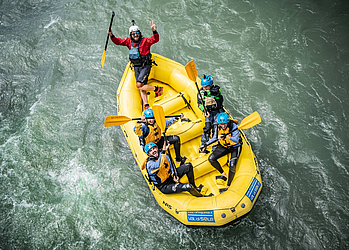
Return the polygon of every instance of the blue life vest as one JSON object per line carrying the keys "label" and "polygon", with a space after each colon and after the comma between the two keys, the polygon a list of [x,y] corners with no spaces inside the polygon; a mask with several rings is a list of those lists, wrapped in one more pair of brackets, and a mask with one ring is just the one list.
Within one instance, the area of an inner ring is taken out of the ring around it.
{"label": "blue life vest", "polygon": [[132,62],[132,60],[136,60],[140,58],[139,47],[142,41],[142,39],[141,39],[136,47],[133,47],[133,41],[131,41],[131,48],[129,52],[129,58]]}

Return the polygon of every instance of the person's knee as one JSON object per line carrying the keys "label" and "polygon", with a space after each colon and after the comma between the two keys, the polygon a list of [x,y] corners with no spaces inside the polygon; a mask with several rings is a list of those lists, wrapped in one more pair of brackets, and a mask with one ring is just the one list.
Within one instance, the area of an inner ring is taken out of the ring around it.
{"label": "person's knee", "polygon": [[176,144],[180,144],[180,137],[176,135],[173,135],[167,138],[169,142],[171,145]]}
{"label": "person's knee", "polygon": [[186,163],[180,166],[184,168],[182,169],[185,171],[183,171],[185,174],[193,170],[193,165],[189,162]]}
{"label": "person's knee", "polygon": [[191,162],[188,162],[184,164],[188,170],[193,170],[193,166]]}
{"label": "person's knee", "polygon": [[236,164],[237,162],[237,158],[232,158],[230,161],[230,170],[235,169]]}
{"label": "person's knee", "polygon": [[138,82],[137,81],[136,86],[138,89],[142,87],[143,87],[144,83]]}
{"label": "person's knee", "polygon": [[175,143],[180,143],[180,137],[176,135],[174,135],[173,138]]}
{"label": "person's knee", "polygon": [[211,163],[216,161],[216,159],[212,153],[208,158],[208,161]]}

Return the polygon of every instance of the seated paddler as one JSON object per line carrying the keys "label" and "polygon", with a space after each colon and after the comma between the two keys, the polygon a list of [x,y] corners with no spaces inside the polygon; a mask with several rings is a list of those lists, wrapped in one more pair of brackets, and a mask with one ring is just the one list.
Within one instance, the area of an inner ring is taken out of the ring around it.
{"label": "seated paddler", "polygon": [[[192,164],[189,162],[181,165],[177,168],[171,163],[171,159],[166,152],[169,146],[168,140],[163,142],[162,151],[159,151],[158,147],[155,143],[151,142],[145,145],[145,151],[148,156],[146,164],[146,169],[149,177],[149,181],[153,183],[161,192],[165,194],[178,193],[182,192],[187,191],[191,194],[198,197],[204,196],[200,193],[202,186],[198,187],[195,184],[193,168]],[[186,175],[190,183],[179,183],[179,179],[184,176]]]}
{"label": "seated paddler", "polygon": [[231,120],[227,113],[221,112],[217,117],[218,126],[214,130],[214,134],[211,140],[199,147],[202,148],[218,140],[218,145],[214,146],[213,150],[208,159],[212,166],[218,170],[221,175],[216,177],[217,180],[227,181],[227,174],[226,174],[218,161],[218,159],[228,154],[232,155],[231,156],[229,166],[229,171],[228,180],[226,188],[220,190],[220,192],[226,191],[230,186],[235,174],[236,166],[238,158],[239,158],[242,146],[242,141],[240,137],[240,131],[236,128],[238,128],[236,120]]}
{"label": "seated paddler", "polygon": [[[135,134],[139,136],[140,143],[144,149],[145,145],[150,142],[153,142],[161,149],[164,143],[164,137],[162,136],[162,132],[155,120],[154,115],[152,108],[144,109],[143,115],[140,121],[137,121],[136,126],[135,124],[134,130]],[[175,153],[176,157],[176,162],[180,162],[181,165],[186,161],[187,157],[181,157],[180,151],[181,144],[179,136],[175,135],[167,135],[166,138],[169,142],[169,144],[174,146]],[[184,116],[185,115],[181,114],[181,117],[171,118],[166,119],[166,129]]]}

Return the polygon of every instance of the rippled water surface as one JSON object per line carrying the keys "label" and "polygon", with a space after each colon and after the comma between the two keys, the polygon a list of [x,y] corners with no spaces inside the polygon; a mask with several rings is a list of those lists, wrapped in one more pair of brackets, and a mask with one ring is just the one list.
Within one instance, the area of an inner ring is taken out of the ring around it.
{"label": "rippled water surface", "polygon": [[[292,1],[194,0],[98,1],[0,0],[0,7],[0,168],[0,249],[349,249],[349,187],[348,95],[349,87],[349,2],[344,0]],[[116,13],[113,25],[114,35],[126,38],[131,19],[135,19],[145,36],[151,36],[149,21],[154,19],[160,35],[160,41],[152,47],[152,51],[184,64],[194,59],[200,75],[211,74],[224,93],[226,108],[239,120],[257,110],[264,121],[255,127],[245,131],[259,161],[264,187],[254,209],[238,223],[219,228],[190,228],[183,225],[162,210],[151,195],[120,129],[103,127],[104,116],[116,114],[116,91],[128,59],[126,48],[108,44],[106,64],[102,70],[100,62],[112,11]]]}

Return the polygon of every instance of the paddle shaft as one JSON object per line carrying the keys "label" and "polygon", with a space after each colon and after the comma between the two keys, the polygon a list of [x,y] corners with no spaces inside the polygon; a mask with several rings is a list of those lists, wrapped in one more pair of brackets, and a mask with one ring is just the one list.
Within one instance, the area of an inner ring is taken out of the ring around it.
{"label": "paddle shaft", "polygon": [[[141,120],[141,118],[130,118],[126,116],[107,116],[104,121],[104,126],[106,127],[115,126],[119,126],[129,122],[133,120]],[[176,117],[177,118],[181,117],[181,115],[173,115],[171,116],[166,116],[166,118]],[[155,119],[155,117],[151,117],[148,119]]]}
{"label": "paddle shaft", "polygon": [[200,99],[204,109],[205,115],[207,114],[207,109],[206,111],[205,103],[203,101],[199,88],[197,83],[195,80],[195,83],[198,93]]}
{"label": "paddle shaft", "polygon": [[[174,174],[177,179],[178,177],[178,175],[176,165],[175,165],[173,160],[169,149],[167,149],[167,154],[168,154],[172,165],[174,170]],[[167,140],[165,132],[163,134],[164,138],[164,141],[168,141]]]}
{"label": "paddle shaft", "polygon": [[[111,30],[113,19],[115,15],[115,13],[113,10],[112,15],[111,22],[110,23],[109,30]],[[107,47],[109,39],[109,34],[107,34],[107,38],[105,48],[105,52],[107,49]]]}
{"label": "paddle shaft", "polygon": [[[172,115],[168,116],[165,116],[165,118],[182,117],[180,116],[182,115]],[[132,118],[132,120],[141,120],[141,118]],[[155,117],[147,117],[149,118],[145,118],[148,119],[155,119]]]}

